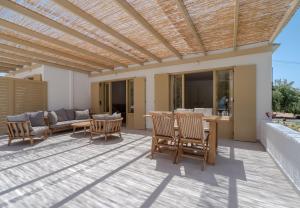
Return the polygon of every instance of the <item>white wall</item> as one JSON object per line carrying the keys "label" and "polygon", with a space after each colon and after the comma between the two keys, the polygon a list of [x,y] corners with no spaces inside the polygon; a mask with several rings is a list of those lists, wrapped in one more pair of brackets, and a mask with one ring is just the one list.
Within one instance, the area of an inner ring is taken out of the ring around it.
{"label": "white wall", "polygon": [[300,137],[300,133],[293,130],[280,124],[270,123],[266,122],[262,124],[262,130],[263,136],[261,141],[262,143],[278,165],[300,192]]}
{"label": "white wall", "polygon": [[89,76],[86,74],[63,69],[45,65],[44,70],[44,80],[48,82],[48,110],[56,110],[61,108],[65,108],[72,109],[70,108],[85,109],[90,108],[90,89]]}
{"label": "white wall", "polygon": [[55,67],[46,65],[44,65],[39,68],[29,71],[17,74],[13,77],[18,78],[25,78],[37,74],[41,74],[44,81],[48,82],[48,110],[57,110],[61,108],[65,108],[70,109],[70,108],[85,109],[90,108],[90,87],[89,76],[83,73],[75,72],[65,69]]}
{"label": "white wall", "polygon": [[[271,90],[272,82],[272,52],[266,52],[264,53],[254,54],[214,60],[171,66],[155,68],[143,70],[129,72],[119,73],[103,76],[95,77],[91,78],[91,82],[97,82],[118,79],[125,79],[131,77],[146,77],[146,111],[148,112],[154,110],[154,75],[162,73],[169,73],[194,71],[198,71],[217,68],[239,65],[246,65],[255,64],[257,67],[257,122],[257,139],[261,138],[260,130],[261,122],[265,117],[265,112],[270,112],[272,109],[271,100],[272,102],[272,94]],[[147,122],[147,128],[151,128],[151,123],[149,119]]]}
{"label": "white wall", "polygon": [[28,77],[30,77],[34,75],[41,74],[43,78],[44,72],[44,67],[43,65],[39,67],[32,70],[22,72],[22,73],[15,74],[13,77],[16,78],[23,78],[21,79]]}

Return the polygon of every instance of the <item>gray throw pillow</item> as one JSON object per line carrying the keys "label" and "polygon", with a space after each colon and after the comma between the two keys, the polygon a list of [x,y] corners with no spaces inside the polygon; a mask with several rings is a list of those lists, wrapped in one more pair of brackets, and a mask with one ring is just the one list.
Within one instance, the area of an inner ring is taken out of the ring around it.
{"label": "gray throw pillow", "polygon": [[29,121],[29,116],[25,113],[22,114],[10,116],[7,116],[7,121],[10,122],[20,122]]}
{"label": "gray throw pillow", "polygon": [[58,118],[58,122],[67,121],[68,120],[67,115],[65,109],[60,109],[54,112],[56,113]]}
{"label": "gray throw pillow", "polygon": [[80,111],[75,111],[75,119],[78,120],[83,120],[90,119],[89,110],[87,109],[88,110]]}
{"label": "gray throw pillow", "polygon": [[68,120],[75,120],[75,110],[71,109],[65,109],[65,110]]}
{"label": "gray throw pillow", "polygon": [[45,126],[46,124],[45,125],[44,115],[44,111],[39,111],[37,112],[31,112],[27,113],[32,126],[34,127],[39,126]]}
{"label": "gray throw pillow", "polygon": [[53,125],[57,123],[58,122],[58,118],[57,114],[53,111],[49,111],[51,112],[48,112],[48,120],[51,126],[52,125]]}

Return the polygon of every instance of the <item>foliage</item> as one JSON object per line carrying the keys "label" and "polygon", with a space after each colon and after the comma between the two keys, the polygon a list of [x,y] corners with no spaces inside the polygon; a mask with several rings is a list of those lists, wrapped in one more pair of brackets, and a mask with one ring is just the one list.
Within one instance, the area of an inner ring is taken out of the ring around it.
{"label": "foliage", "polygon": [[287,80],[283,80],[279,79],[281,80],[275,80],[272,90],[272,103],[273,111],[278,112],[292,113],[296,114],[300,114],[300,90],[294,87],[293,86],[294,82],[288,82]]}

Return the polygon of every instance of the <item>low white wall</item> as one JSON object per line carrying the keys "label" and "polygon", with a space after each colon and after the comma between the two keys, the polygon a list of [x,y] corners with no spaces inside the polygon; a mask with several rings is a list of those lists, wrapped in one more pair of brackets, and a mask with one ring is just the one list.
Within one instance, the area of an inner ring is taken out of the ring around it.
{"label": "low white wall", "polygon": [[[154,68],[143,70],[120,73],[113,74],[104,76],[95,77],[91,78],[91,82],[98,82],[111,80],[118,79],[123,79],[135,77],[146,77],[146,112],[153,111],[154,109],[154,75],[162,73],[171,73],[182,72],[197,71],[225,67],[229,67],[239,65],[250,65],[255,64],[257,71],[256,75],[257,81],[257,91],[256,95],[257,97],[256,102],[257,110],[256,114],[257,122],[257,139],[261,138],[260,130],[261,122],[264,118],[266,112],[270,112],[272,109],[272,103],[271,105],[272,97],[272,51],[263,53],[248,55],[239,56],[228,58],[198,62],[186,64],[171,66],[164,67]],[[151,128],[151,121],[147,119],[147,128]]]}
{"label": "low white wall", "polygon": [[300,191],[300,133],[293,130],[280,124],[265,122],[262,126],[263,137],[261,141],[265,147],[267,151],[273,158],[278,165],[299,191]]}

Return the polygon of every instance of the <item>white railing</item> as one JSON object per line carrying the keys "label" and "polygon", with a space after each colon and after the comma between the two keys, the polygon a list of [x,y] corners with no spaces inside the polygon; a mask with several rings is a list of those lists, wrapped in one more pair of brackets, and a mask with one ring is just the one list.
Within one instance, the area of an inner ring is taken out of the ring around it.
{"label": "white railing", "polygon": [[292,182],[299,191],[300,189],[300,133],[285,126],[280,124],[269,122],[263,122],[262,127],[262,135],[261,142],[265,147],[267,151],[273,158],[278,165],[286,175]]}

